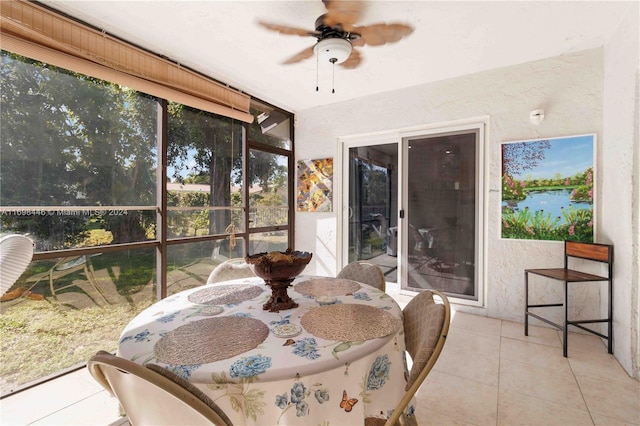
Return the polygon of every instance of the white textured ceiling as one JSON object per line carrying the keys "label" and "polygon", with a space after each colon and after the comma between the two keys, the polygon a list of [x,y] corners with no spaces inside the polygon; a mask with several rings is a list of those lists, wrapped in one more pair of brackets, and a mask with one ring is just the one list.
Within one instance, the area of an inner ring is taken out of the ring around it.
{"label": "white textured ceiling", "polygon": [[316,42],[315,38],[283,35],[269,31],[255,24],[258,19],[313,30],[315,19],[326,11],[321,0],[273,1],[145,1],[47,0],[41,2],[124,39],[292,112],[387,91],[602,46],[606,43],[625,13],[629,13],[630,2],[602,1],[410,1],[390,0],[370,1],[359,25],[387,22],[398,22],[412,25],[416,29],[410,36],[396,43],[376,47],[366,46],[359,49],[365,60],[356,70],[335,67],[335,93],[331,93],[333,75],[331,65],[321,66],[318,71],[320,91],[316,92],[316,59],[284,66],[280,62]]}

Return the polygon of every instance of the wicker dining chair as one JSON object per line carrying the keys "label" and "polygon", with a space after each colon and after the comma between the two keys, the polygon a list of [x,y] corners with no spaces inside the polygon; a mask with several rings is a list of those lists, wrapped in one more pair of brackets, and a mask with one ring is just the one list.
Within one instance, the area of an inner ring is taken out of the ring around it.
{"label": "wicker dining chair", "polygon": [[233,258],[227,260],[216,266],[209,276],[206,284],[210,284],[235,279],[255,277],[256,276],[253,270],[253,265],[246,263],[243,258]]}
{"label": "wicker dining chair", "polygon": [[348,279],[367,284],[379,289],[384,292],[386,288],[386,283],[384,274],[378,266],[372,263],[360,261],[354,261],[345,266],[337,275],[336,278]]}
{"label": "wicker dining chair", "polygon": [[[404,411],[419,388],[435,364],[444,346],[450,323],[450,305],[446,295],[436,290],[423,290],[410,301],[403,310],[403,324],[405,336],[405,346],[413,362],[405,390],[405,394],[386,423],[387,426],[395,426],[399,424],[399,419],[405,415]],[[417,424],[413,415],[411,419],[404,419],[403,424]],[[434,295],[441,299],[443,303],[435,303]]]}
{"label": "wicker dining chair", "polygon": [[89,360],[87,367],[97,382],[118,399],[132,426],[153,425],[218,425],[229,426],[233,423],[220,408],[205,394],[187,381],[168,370],[158,365],[143,366],[101,350]]}

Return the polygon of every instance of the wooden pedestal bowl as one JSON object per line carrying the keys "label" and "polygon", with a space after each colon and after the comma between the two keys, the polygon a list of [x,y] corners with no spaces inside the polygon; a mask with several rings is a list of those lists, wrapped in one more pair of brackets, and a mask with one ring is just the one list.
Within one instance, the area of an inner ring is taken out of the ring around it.
{"label": "wooden pedestal bowl", "polygon": [[272,294],[269,300],[263,305],[263,309],[273,312],[294,308],[298,306],[287,294],[287,289],[291,283],[305,268],[312,258],[312,254],[307,252],[293,251],[288,250],[284,252],[275,251],[267,253],[260,253],[248,256],[244,259],[248,263],[254,265],[254,271],[256,275],[264,280],[266,285],[272,289]]}

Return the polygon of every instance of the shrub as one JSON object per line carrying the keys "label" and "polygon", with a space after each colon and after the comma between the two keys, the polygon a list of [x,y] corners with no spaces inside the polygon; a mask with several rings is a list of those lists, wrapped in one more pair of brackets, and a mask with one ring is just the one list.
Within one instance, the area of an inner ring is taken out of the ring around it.
{"label": "shrub", "polygon": [[509,175],[505,173],[502,177],[502,200],[507,201],[513,200],[514,201],[520,201],[526,199],[526,185],[524,181],[516,181]]}

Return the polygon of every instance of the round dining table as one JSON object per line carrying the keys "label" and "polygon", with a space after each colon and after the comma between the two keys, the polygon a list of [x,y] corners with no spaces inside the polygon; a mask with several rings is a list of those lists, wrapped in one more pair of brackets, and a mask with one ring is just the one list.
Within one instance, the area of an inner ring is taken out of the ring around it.
{"label": "round dining table", "polygon": [[[296,308],[272,312],[262,308],[272,294],[261,278],[246,278],[206,285],[177,293],[154,304],[135,317],[121,334],[117,355],[143,365],[153,363],[167,368],[195,385],[223,409],[235,425],[371,425],[384,424],[404,394],[407,374],[401,309],[390,295],[365,284],[345,279],[305,276],[298,276],[288,289],[289,296],[298,304]],[[411,404],[407,413],[414,411]]]}

